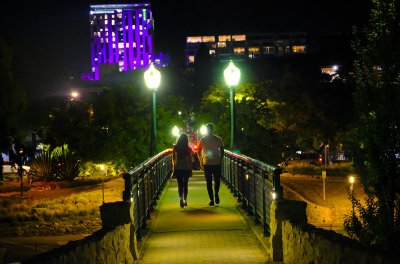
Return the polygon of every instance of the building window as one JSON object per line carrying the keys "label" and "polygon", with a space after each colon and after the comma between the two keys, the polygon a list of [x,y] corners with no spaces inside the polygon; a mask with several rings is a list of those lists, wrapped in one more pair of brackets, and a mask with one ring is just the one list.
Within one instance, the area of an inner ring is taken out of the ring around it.
{"label": "building window", "polygon": [[225,48],[226,46],[226,42],[218,42],[218,48]]}
{"label": "building window", "polygon": [[245,53],[245,48],[243,47],[235,47],[234,50],[234,54],[239,55],[241,55]]}
{"label": "building window", "polygon": [[200,43],[202,42],[202,38],[199,36],[194,36],[192,37],[187,37],[187,43]]}
{"label": "building window", "polygon": [[218,41],[223,42],[227,41],[231,41],[231,36],[229,35],[222,35],[218,36]]}
{"label": "building window", "polygon": [[273,54],[275,51],[274,46],[264,46],[263,49],[263,53],[266,54]]}
{"label": "building window", "polygon": [[249,47],[248,50],[249,53],[254,54],[259,54],[260,52],[260,48],[258,47]]}
{"label": "building window", "polygon": [[232,38],[233,41],[244,41],[246,40],[246,36],[244,35],[233,35]]}
{"label": "building window", "polygon": [[294,46],[292,47],[293,53],[305,53],[305,46],[303,45],[299,46]]}
{"label": "building window", "polygon": [[202,42],[215,42],[215,37],[213,36],[202,36]]}
{"label": "building window", "polygon": [[194,63],[194,56],[192,55],[187,57],[189,58],[188,59],[189,63]]}

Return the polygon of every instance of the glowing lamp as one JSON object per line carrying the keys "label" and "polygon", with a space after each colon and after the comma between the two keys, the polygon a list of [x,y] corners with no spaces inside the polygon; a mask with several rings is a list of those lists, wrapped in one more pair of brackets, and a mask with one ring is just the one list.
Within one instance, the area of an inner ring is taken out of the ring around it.
{"label": "glowing lamp", "polygon": [[349,178],[349,182],[352,184],[354,184],[355,180],[354,176],[350,176]]}
{"label": "glowing lamp", "polygon": [[232,61],[230,61],[230,62],[227,68],[226,68],[224,72],[224,76],[226,83],[229,86],[227,87],[232,87],[236,86],[239,82],[241,73],[240,72],[239,68],[236,67]]}
{"label": "glowing lamp", "polygon": [[207,134],[207,129],[205,125],[202,125],[200,129],[200,134],[204,136],[205,135]]}
{"label": "glowing lamp", "polygon": [[172,130],[172,132],[173,136],[178,137],[180,132],[178,127],[176,126],[174,126]]}
{"label": "glowing lamp", "polygon": [[277,196],[276,192],[274,190],[271,194],[273,200],[276,200]]}
{"label": "glowing lamp", "polygon": [[161,75],[159,71],[155,68],[153,64],[152,63],[146,72],[145,70],[144,77],[147,87],[151,90],[157,90],[160,84],[161,80]]}

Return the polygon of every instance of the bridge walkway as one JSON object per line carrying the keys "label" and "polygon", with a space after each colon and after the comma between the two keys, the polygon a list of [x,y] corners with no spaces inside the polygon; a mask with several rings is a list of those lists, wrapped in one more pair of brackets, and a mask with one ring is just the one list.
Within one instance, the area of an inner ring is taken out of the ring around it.
{"label": "bridge walkway", "polygon": [[237,207],[237,201],[225,184],[221,183],[220,196],[220,205],[208,206],[209,200],[203,171],[195,171],[189,181],[188,206],[180,209],[176,179],[170,179],[158,202],[153,213],[149,228],[149,233],[143,238],[139,263],[143,264],[156,263],[267,263],[267,253],[246,218]]}

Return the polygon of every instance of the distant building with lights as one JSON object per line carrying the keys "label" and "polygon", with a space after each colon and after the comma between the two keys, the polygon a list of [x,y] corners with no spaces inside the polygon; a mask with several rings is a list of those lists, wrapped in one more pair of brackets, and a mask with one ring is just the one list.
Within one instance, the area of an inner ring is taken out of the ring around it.
{"label": "distant building with lights", "polygon": [[247,34],[225,35],[190,36],[186,37],[186,44],[185,53],[187,66],[194,63],[196,53],[200,46],[205,44],[209,52],[210,58],[222,61],[233,60],[243,60],[254,59],[266,56],[288,56],[296,54],[303,54],[307,53],[307,47],[306,34],[301,32],[295,33],[267,33]]}
{"label": "distant building with lights", "polygon": [[[123,72],[132,71],[138,68],[143,69],[148,68],[150,62],[154,62],[155,65],[164,66],[163,54],[154,55],[153,42],[154,21],[149,3],[137,3],[135,4],[120,4],[90,5],[91,65],[92,80],[99,80],[101,76],[107,73],[115,71]],[[88,80],[88,75],[84,77]]]}

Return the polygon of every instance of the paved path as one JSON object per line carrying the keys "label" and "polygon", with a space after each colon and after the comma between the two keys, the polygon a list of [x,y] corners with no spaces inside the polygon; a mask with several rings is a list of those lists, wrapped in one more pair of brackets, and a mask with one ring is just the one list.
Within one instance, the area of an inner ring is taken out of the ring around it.
{"label": "paved path", "polygon": [[188,207],[180,208],[176,179],[170,179],[156,208],[150,228],[150,233],[144,242],[139,263],[145,264],[152,263],[267,263],[266,251],[261,247],[255,234],[236,208],[236,200],[225,185],[221,183],[220,197],[221,201],[219,205],[213,206],[208,205],[209,201],[203,171],[194,171],[194,175],[189,181]]}

